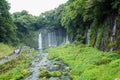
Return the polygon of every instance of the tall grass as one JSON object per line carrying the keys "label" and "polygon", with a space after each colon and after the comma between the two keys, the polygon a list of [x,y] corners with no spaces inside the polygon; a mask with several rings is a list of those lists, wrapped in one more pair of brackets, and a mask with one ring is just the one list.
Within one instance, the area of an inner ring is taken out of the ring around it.
{"label": "tall grass", "polygon": [[0,59],[2,59],[4,57],[12,54],[14,49],[12,49],[14,48],[10,46],[2,43],[0,43]]}

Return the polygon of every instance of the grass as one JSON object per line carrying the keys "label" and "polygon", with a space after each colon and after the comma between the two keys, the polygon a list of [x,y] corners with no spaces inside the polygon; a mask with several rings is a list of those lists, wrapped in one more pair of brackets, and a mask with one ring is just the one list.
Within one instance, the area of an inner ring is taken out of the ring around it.
{"label": "grass", "polygon": [[[34,57],[38,52],[33,49],[27,48],[25,48],[18,57],[7,62],[1,65],[0,66],[0,80],[20,80],[26,77],[26,76],[30,75],[30,73],[28,69],[29,69],[30,63],[33,59]],[[30,51],[31,49],[31,53],[29,53]]]}
{"label": "grass", "polygon": [[11,55],[13,52],[14,48],[5,44],[1,43],[0,44],[0,59],[1,59],[6,56]]}
{"label": "grass", "polygon": [[74,80],[114,80],[116,78],[120,78],[120,57],[117,53],[113,52],[103,52],[96,49],[88,46],[89,45],[85,45],[79,44],[80,45],[74,44],[67,44],[65,45],[64,45],[57,47],[50,48],[46,50],[49,54],[48,58],[51,59],[56,58],[56,57],[61,59],[69,66],[71,70],[70,72],[71,76],[73,79]]}

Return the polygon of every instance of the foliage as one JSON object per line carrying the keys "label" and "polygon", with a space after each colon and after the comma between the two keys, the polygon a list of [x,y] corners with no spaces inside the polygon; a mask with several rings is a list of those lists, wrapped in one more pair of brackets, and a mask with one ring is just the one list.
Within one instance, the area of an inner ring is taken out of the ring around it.
{"label": "foliage", "polygon": [[13,23],[12,19],[9,13],[9,10],[10,8],[6,0],[1,0],[0,3],[0,42],[9,43],[10,44],[14,44],[12,42],[16,41],[16,37],[15,32],[16,32],[16,28]]}
{"label": "foliage", "polygon": [[[120,8],[120,1],[118,0],[70,0],[66,3],[65,8],[62,13],[62,17],[61,22],[62,26],[64,26],[67,31],[67,32],[69,36],[70,40],[76,40],[81,41],[82,39],[84,44],[84,39],[85,33],[90,26],[94,27],[94,30],[97,31],[99,27],[101,27],[102,23],[103,25],[104,23],[108,17],[113,16],[113,17],[118,16],[120,11],[119,12]],[[94,34],[95,35],[96,31]]]}
{"label": "foliage", "polygon": [[118,79],[120,75],[119,74],[119,70],[117,69],[120,69],[119,63],[120,61],[119,62],[120,57],[119,55],[113,52],[103,52],[96,49],[90,47],[86,45],[80,44],[76,43],[78,44],[70,44],[64,45],[57,47],[55,47],[47,49],[47,52],[50,53],[48,58],[50,59],[57,58],[55,57],[62,59],[71,69],[70,73],[73,79],[76,80],[113,80],[118,77]]}
{"label": "foliage", "polygon": [[36,22],[36,26],[35,26],[37,30],[40,29],[45,29],[49,31],[54,30],[61,28],[63,28],[60,22],[61,20],[61,12],[63,11],[64,7],[64,5],[60,5],[59,7],[54,10],[46,11],[46,12],[41,14],[38,18]]}
{"label": "foliage", "polygon": [[[35,47],[36,49],[37,45],[36,47],[37,43],[37,37],[36,33],[35,28],[36,17],[33,16],[26,11],[24,9],[23,11],[14,13],[12,15],[13,21],[14,19],[14,24],[16,25],[17,29],[16,31],[18,32],[16,33],[18,38],[20,39],[16,42],[20,43],[23,43],[28,46]],[[35,44],[32,44],[33,43]]]}
{"label": "foliage", "polygon": [[84,35],[85,27],[86,29],[85,24],[83,21],[83,17],[82,14],[83,10],[84,10],[82,6],[83,6],[83,5],[86,0],[82,1],[83,0],[75,0],[77,1],[68,2],[68,5],[67,3],[63,12],[62,11],[62,16],[61,23],[66,29],[68,34],[71,41],[74,40],[76,39],[74,38],[77,38],[78,33],[81,37],[82,36]]}

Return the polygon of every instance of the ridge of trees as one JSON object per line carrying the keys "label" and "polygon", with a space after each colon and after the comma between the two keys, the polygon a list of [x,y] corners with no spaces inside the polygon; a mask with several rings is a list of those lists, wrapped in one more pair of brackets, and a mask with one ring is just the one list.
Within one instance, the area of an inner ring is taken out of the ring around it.
{"label": "ridge of trees", "polygon": [[[10,7],[6,0],[1,0],[0,3],[0,42],[11,43],[15,42],[20,43],[22,42],[23,43],[27,45],[30,45],[31,41],[35,42],[37,38],[35,38],[40,30],[45,29],[49,30],[48,31],[57,29],[61,28],[66,30],[69,37],[69,40],[76,40],[81,41],[84,43],[85,40],[84,33],[90,26],[90,25],[100,27],[100,24],[104,24],[103,23],[108,16],[115,16],[120,15],[120,1],[118,0],[70,0],[65,4],[60,5],[59,7],[53,10],[48,11],[38,16],[34,16],[30,14],[26,11],[24,10],[20,12],[13,13],[11,16],[9,12]],[[12,19],[11,17],[12,15]],[[33,38],[35,39],[32,39]]]}
{"label": "ridge of trees", "polygon": [[13,40],[14,42],[16,39],[16,34],[15,36],[16,30],[16,28],[14,24],[13,25],[13,21],[9,13],[10,6],[9,5],[6,0],[1,0],[0,3],[0,42],[8,43],[11,44]]}

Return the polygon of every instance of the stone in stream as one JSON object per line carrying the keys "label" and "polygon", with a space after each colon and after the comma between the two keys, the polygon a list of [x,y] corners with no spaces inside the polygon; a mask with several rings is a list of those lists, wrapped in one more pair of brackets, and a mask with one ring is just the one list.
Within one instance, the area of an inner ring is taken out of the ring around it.
{"label": "stone in stream", "polygon": [[120,80],[120,78],[116,78],[115,80]]}
{"label": "stone in stream", "polygon": [[54,65],[54,68],[57,69],[59,68],[59,65]]}
{"label": "stone in stream", "polygon": [[43,66],[47,66],[47,63],[46,63],[44,64],[43,65]]}

